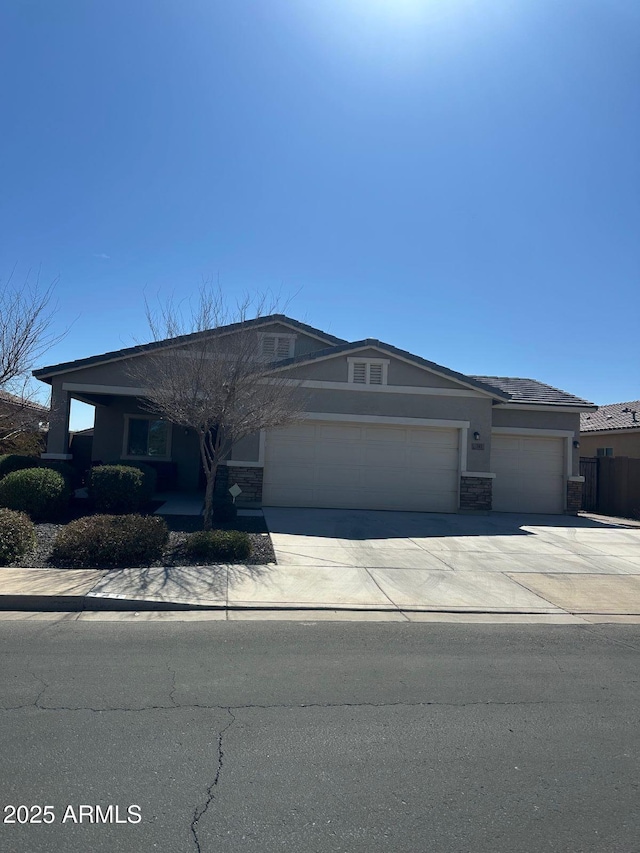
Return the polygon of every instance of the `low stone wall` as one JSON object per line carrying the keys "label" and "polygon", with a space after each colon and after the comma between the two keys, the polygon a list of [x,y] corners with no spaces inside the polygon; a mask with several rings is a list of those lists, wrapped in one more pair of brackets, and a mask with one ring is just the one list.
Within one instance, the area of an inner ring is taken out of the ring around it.
{"label": "low stone wall", "polygon": [[566,513],[575,515],[581,510],[582,506],[583,482],[569,480],[567,483],[567,504]]}
{"label": "low stone wall", "polygon": [[489,511],[492,509],[492,488],[493,478],[485,477],[468,477],[462,476],[460,480],[460,510]]}

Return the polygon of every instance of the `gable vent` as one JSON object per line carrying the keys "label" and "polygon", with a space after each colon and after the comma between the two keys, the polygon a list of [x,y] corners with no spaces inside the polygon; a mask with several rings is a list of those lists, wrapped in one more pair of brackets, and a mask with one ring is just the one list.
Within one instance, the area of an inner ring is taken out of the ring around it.
{"label": "gable vent", "polygon": [[367,364],[364,362],[356,362],[353,366],[353,382],[355,383],[366,384],[367,380]]}
{"label": "gable vent", "polygon": [[289,335],[264,335],[262,338],[262,356],[273,359],[285,359],[291,357],[293,354],[294,337]]}
{"label": "gable vent", "polygon": [[288,358],[290,355],[290,344],[291,342],[289,338],[277,338],[277,354],[278,358]]}
{"label": "gable vent", "polygon": [[369,367],[370,374],[369,377],[369,384],[383,385],[383,366],[380,364],[370,364]]}
{"label": "gable vent", "polygon": [[276,340],[275,336],[265,336],[263,339],[262,350],[264,355],[275,355],[276,349]]}

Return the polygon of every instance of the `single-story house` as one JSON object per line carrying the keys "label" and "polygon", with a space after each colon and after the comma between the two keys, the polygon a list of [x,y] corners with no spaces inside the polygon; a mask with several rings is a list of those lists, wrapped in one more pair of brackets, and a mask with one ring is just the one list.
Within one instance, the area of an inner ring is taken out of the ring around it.
{"label": "single-story house", "polygon": [[581,456],[585,457],[608,456],[621,456],[635,458],[640,458],[640,400],[603,405],[596,412],[585,412],[581,414],[581,434],[580,438]]}
{"label": "single-story house", "polygon": [[[274,370],[286,373],[305,393],[305,416],[293,425],[260,433],[236,443],[226,464],[229,485],[237,483],[243,491],[240,498],[255,505],[453,512],[481,510],[558,513],[579,511],[583,479],[579,475],[580,413],[596,411],[593,403],[531,379],[465,375],[378,340],[346,341],[278,313],[241,324],[255,326]],[[127,460],[170,462],[175,466],[177,488],[194,491],[200,484],[200,461],[196,434],[153,417],[140,403],[144,390],[131,381],[131,360],[143,359],[158,348],[197,346],[202,335],[234,335],[237,324],[181,338],[133,347],[39,369],[33,375],[52,386],[52,409],[46,457],[68,459],[70,400],[77,399],[96,406],[92,458],[104,462]]]}

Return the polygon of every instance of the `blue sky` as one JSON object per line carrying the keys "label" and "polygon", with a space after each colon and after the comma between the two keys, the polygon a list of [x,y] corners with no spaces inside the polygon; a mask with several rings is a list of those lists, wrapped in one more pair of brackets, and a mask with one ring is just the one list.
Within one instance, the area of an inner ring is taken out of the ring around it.
{"label": "blue sky", "polygon": [[[217,277],[231,301],[244,290],[275,290],[292,299],[289,314],[347,339],[376,337],[462,372],[533,377],[600,403],[640,397],[638,346],[640,250],[640,4],[635,0],[254,0],[55,0],[4,0],[0,10],[0,164],[0,277],[39,268],[45,283],[59,275],[57,324],[71,331],[43,360],[46,364],[92,355],[148,339],[142,292],[189,296],[206,276]],[[88,426],[87,410],[76,407],[72,427]]]}

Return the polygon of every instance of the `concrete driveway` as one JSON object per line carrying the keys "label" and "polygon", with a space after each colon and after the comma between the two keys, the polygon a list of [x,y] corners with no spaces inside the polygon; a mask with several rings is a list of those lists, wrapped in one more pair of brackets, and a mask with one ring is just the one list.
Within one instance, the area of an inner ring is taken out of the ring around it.
{"label": "concrete driveway", "polygon": [[441,609],[485,609],[552,613],[556,608],[571,612],[640,614],[640,524],[591,516],[578,517],[511,514],[493,514],[489,516],[341,510],[265,508],[264,512],[280,567],[296,571],[304,579],[306,569],[312,574],[330,579],[334,592],[343,582],[350,587],[374,588],[396,606]]}

